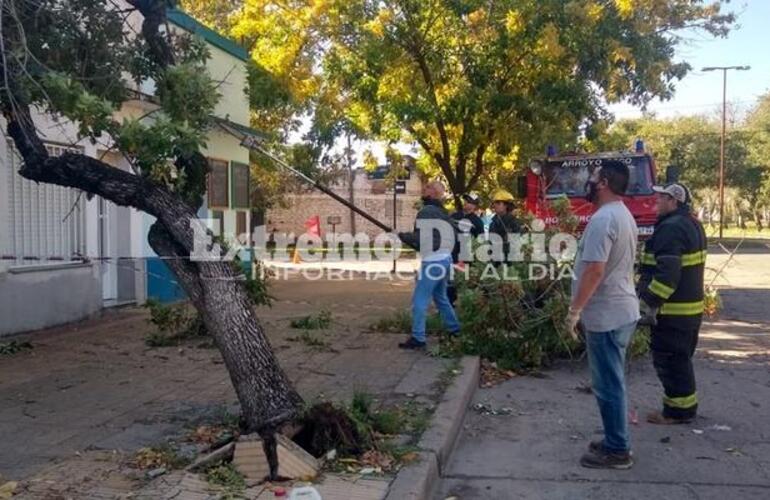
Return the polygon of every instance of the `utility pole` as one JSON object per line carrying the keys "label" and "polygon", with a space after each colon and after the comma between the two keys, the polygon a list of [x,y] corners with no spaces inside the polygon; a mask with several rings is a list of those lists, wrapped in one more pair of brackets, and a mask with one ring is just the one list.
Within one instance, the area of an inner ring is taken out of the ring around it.
{"label": "utility pole", "polygon": [[[398,188],[397,186],[398,180],[394,180],[393,191],[393,208],[392,212],[393,218],[393,231],[395,232],[397,228],[397,200]],[[392,273],[396,275],[397,269],[397,257],[395,251],[393,251],[393,262]]]}
{"label": "utility pole", "polygon": [[723,239],[724,213],[724,183],[725,161],[726,122],[726,97],[727,75],[728,70],[744,71],[750,69],[750,66],[720,66],[718,67],[705,67],[701,70],[705,72],[719,70],[723,72],[723,90],[722,113],[722,122],[720,148],[719,188],[719,239]]}
{"label": "utility pole", "polygon": [[[351,206],[355,204],[354,191],[354,187],[355,175],[353,167],[354,161],[352,146],[351,133],[347,132],[347,147],[346,151],[349,177],[349,193],[348,200]],[[356,235],[356,223],[355,212],[351,209],[349,214],[350,218],[350,235]]]}

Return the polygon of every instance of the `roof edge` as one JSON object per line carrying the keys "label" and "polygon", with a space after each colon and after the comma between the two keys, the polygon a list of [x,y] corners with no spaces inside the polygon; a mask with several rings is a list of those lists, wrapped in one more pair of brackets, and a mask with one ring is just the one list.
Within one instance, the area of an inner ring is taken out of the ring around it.
{"label": "roof edge", "polygon": [[209,43],[242,61],[247,62],[251,60],[248,51],[233,41],[201,23],[188,14],[178,9],[167,9],[167,16],[168,21],[196,35],[200,36]]}

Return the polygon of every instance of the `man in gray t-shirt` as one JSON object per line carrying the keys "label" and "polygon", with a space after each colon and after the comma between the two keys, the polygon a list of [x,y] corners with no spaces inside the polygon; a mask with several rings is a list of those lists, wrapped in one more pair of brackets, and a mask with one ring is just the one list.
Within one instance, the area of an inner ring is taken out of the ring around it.
{"label": "man in gray t-shirt", "polygon": [[639,304],[635,289],[633,275],[638,231],[632,215],[623,202],[619,200],[604,204],[595,213],[590,220],[579,243],[574,269],[576,278],[572,285],[572,295],[576,297],[581,277],[589,262],[604,262],[604,272],[602,278],[593,294],[583,308],[580,318],[583,326],[587,331],[596,332],[610,331],[639,319]]}
{"label": "man in gray t-shirt", "polygon": [[604,440],[590,443],[588,452],[581,459],[581,465],[594,468],[629,469],[633,464],[630,449],[627,414],[627,403],[624,370],[626,349],[636,328],[636,323],[639,318],[639,306],[633,281],[633,270],[636,253],[637,228],[633,217],[621,199],[628,186],[629,170],[625,163],[608,160],[594,171],[587,185],[587,198],[598,207],[586,228],[578,246],[571,302],[567,319],[567,330],[575,336],[578,320],[582,323],[586,333],[586,343],[594,391],[601,414],[604,430]]}

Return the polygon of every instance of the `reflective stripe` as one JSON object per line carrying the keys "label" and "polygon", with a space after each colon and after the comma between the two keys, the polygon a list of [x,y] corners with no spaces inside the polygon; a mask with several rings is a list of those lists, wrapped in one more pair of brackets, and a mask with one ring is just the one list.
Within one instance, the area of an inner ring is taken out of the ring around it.
{"label": "reflective stripe", "polygon": [[[706,262],[707,250],[703,250],[681,255],[681,267],[687,267],[703,264]],[[645,252],[641,256],[641,264],[646,265],[656,265],[657,261],[654,254]]]}
{"label": "reflective stripe", "polygon": [[699,251],[682,255],[682,267],[704,264],[706,260],[707,252],[706,250]]}
{"label": "reflective stripe", "polygon": [[682,397],[676,397],[672,398],[665,396],[663,398],[663,403],[667,406],[674,408],[683,409],[689,409],[698,404],[697,396],[695,392],[691,395]]}
{"label": "reflective stripe", "polygon": [[664,299],[667,299],[674,293],[675,289],[668,286],[653,278],[648,287],[649,291],[660,297]]}
{"label": "reflective stripe", "polygon": [[704,310],[704,302],[702,301],[692,302],[664,303],[661,307],[659,314],[664,315],[673,315],[684,316],[702,314]]}

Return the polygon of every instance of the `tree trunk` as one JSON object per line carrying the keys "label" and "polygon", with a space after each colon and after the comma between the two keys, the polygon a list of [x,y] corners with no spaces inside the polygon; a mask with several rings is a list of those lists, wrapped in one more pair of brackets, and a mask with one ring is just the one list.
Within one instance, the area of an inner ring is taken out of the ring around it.
{"label": "tree trunk", "polygon": [[271,434],[279,424],[294,418],[302,400],[279,365],[243,285],[245,278],[241,269],[232,262],[214,261],[197,261],[190,258],[194,248],[193,224],[197,222],[193,209],[177,195],[142,177],[118,169],[86,155],[68,153],[56,158],[49,157],[41,140],[37,135],[28,108],[4,109],[9,133],[25,162],[19,173],[30,180],[74,188],[98,195],[119,205],[134,207],[158,218],[150,230],[148,240],[153,249],[166,260],[194,305],[200,312],[207,328],[221,352],[242,408],[243,417],[249,430]]}

